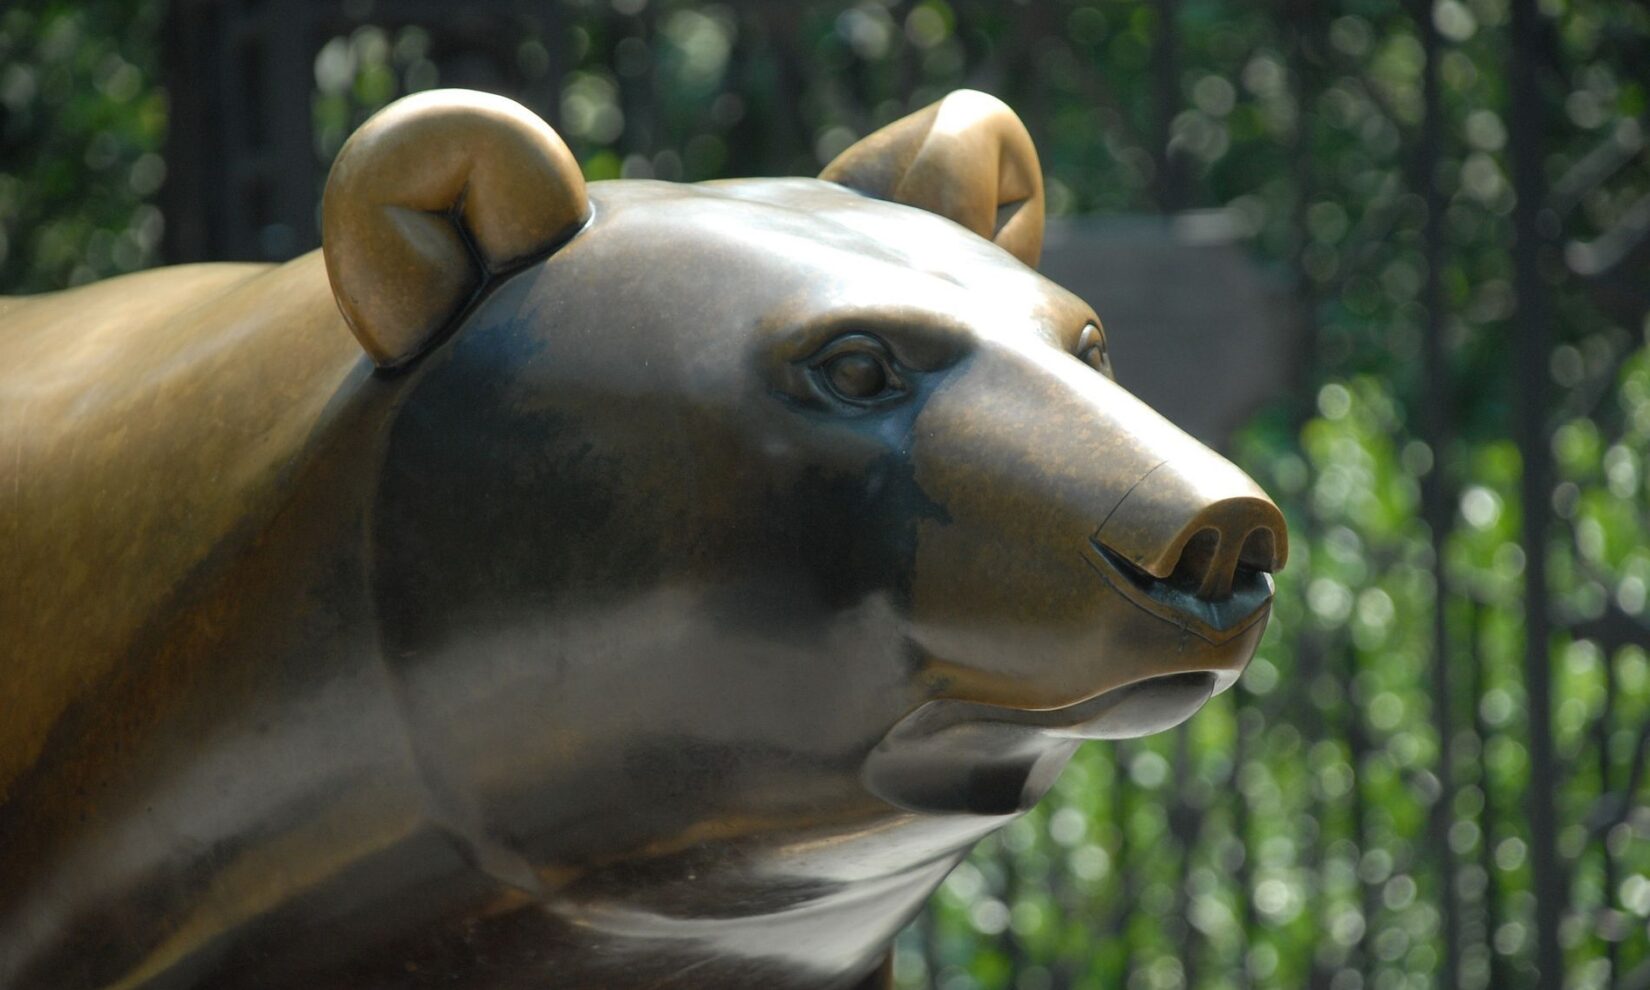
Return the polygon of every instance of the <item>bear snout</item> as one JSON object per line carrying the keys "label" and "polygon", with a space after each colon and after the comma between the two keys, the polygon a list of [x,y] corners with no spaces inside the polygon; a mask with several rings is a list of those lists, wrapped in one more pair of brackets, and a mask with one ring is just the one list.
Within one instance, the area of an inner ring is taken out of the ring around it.
{"label": "bear snout", "polygon": [[1287,530],[1280,510],[1249,477],[1210,451],[1204,456],[1183,456],[1159,464],[1131,488],[1090,540],[1102,573],[1122,594],[1168,621],[1184,627],[1212,643],[1225,642],[1265,615],[1273,592],[1269,574],[1282,568],[1287,558]]}

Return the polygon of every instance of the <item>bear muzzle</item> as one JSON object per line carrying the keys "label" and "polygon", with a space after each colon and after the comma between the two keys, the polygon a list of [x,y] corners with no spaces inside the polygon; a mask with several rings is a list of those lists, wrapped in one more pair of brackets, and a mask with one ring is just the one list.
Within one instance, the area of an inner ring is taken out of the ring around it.
{"label": "bear muzzle", "polygon": [[[1036,675],[1012,683],[1003,678],[981,690],[984,680],[924,704],[897,723],[866,758],[861,779],[870,792],[910,812],[1007,816],[1026,810],[1044,795],[1071,754],[1083,740],[1132,738],[1165,730],[1190,718],[1216,693],[1232,686],[1252,657],[1272,607],[1272,574],[1287,561],[1287,531],[1281,511],[1256,483],[1229,461],[1166,424],[1119,390],[1101,387],[1129,416],[1097,417],[1097,432],[1111,441],[1102,458],[1050,457],[1044,463],[1098,467],[1108,503],[1079,551],[1096,580],[1099,611],[1091,623],[1048,626],[1055,631],[1104,625],[1111,636],[1097,640],[1077,631],[1067,648],[1049,655],[1068,686],[1092,676],[1092,695],[1045,707],[1027,701],[1025,689]],[[1066,476],[1067,507],[1084,501],[1082,479]],[[1133,471],[1116,470],[1132,459]],[[943,646],[967,645],[960,637]]]}

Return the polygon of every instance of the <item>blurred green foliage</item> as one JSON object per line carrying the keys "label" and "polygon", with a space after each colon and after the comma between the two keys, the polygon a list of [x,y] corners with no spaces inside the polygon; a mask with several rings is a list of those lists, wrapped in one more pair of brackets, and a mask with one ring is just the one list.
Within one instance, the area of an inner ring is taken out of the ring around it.
{"label": "blurred green foliage", "polygon": [[[565,38],[523,37],[515,66],[531,79],[559,66],[552,116],[593,178],[808,174],[858,137],[962,84],[997,92],[1023,113],[1043,153],[1052,213],[1117,213],[1214,206],[1231,211],[1259,255],[1295,285],[1303,320],[1301,384],[1235,439],[1236,455],[1287,508],[1294,542],[1271,630],[1246,678],[1183,728],[1148,740],[1086,746],[1043,806],[983,844],[900,939],[898,985],[941,988],[1532,987],[1536,897],[1558,899],[1567,988],[1650,987],[1650,813],[1644,776],[1650,728],[1650,351],[1646,351],[1644,239],[1650,228],[1650,159],[1645,152],[1650,11],[1631,0],[1543,0],[1541,107],[1508,106],[1508,0],[1261,2],[1222,0],[720,4],[670,0],[565,0]],[[0,14],[0,289],[31,292],[130,270],[156,261],[163,121],[157,0],[18,6]],[[1540,114],[1546,150],[1541,272],[1552,306],[1550,451],[1512,436],[1513,203],[1508,152],[1518,114]],[[377,105],[443,81],[429,28],[365,25],[318,49],[312,102],[321,160]],[[1556,767],[1532,768],[1522,639],[1530,609],[1552,614]],[[1436,245],[1452,433],[1424,430],[1428,181],[1443,209]],[[1424,147],[1426,21],[1439,33],[1438,146]],[[1518,479],[1528,456],[1552,457],[1557,475],[1550,505],[1522,506]],[[1532,835],[1523,803],[1533,787],[1550,789],[1559,804],[1559,833]],[[1421,519],[1422,484],[1439,471],[1454,511],[1436,534]],[[1562,867],[1560,890],[1537,890],[1529,862],[1534,843],[1553,843]],[[1533,552],[1549,561],[1549,595],[1526,602],[1522,574]],[[1552,513],[1550,546],[1521,546],[1521,513]],[[1443,608],[1450,651],[1434,657],[1430,618]],[[1457,931],[1460,972],[1445,973],[1446,930]],[[1451,696],[1436,697],[1430,670],[1449,664]],[[1447,594],[1433,576],[1441,552]]]}
{"label": "blurred green foliage", "polygon": [[161,5],[120,0],[95,0],[0,7],[0,292],[46,291],[156,264],[164,221],[154,201],[166,175],[162,148],[167,102],[157,83]]}

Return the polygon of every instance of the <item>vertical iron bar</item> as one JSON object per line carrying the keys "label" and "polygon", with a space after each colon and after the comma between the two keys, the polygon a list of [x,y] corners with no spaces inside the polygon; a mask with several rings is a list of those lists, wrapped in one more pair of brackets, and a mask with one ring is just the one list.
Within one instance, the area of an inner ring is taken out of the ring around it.
{"label": "vertical iron bar", "polygon": [[1513,261],[1516,308],[1516,437],[1523,460],[1521,487],[1523,541],[1526,560],[1524,575],[1524,668],[1528,705],[1528,731],[1531,768],[1525,793],[1535,900],[1535,959],[1540,987],[1556,990],[1562,986],[1562,956],[1557,932],[1563,912],[1564,890],[1556,848],[1556,769],[1551,720],[1550,621],[1547,606],[1547,549],[1552,476],[1547,425],[1547,374],[1550,316],[1540,266],[1543,242],[1542,226],[1546,185],[1542,170],[1544,119],[1538,73],[1541,56],[1541,27],[1538,0],[1513,0],[1511,7],[1512,43],[1508,122],[1511,172],[1515,192]]}
{"label": "vertical iron bar", "polygon": [[[1305,271],[1304,259],[1310,240],[1306,215],[1316,193],[1313,104],[1321,82],[1319,69],[1320,7],[1311,0],[1281,0],[1277,8],[1283,20],[1292,91],[1296,107],[1296,123],[1290,151],[1295,198],[1292,221],[1295,238],[1292,255],[1298,287],[1298,305],[1303,325],[1297,406],[1294,412],[1296,435],[1316,413],[1316,385],[1323,371],[1318,366],[1319,342],[1318,291]],[[1310,688],[1316,678],[1327,671],[1347,686],[1343,725],[1353,780],[1348,802],[1351,838],[1360,857],[1364,851],[1364,819],[1362,795],[1362,762],[1367,749],[1351,688],[1359,665],[1355,650],[1341,637],[1332,638],[1307,621],[1296,638],[1295,655],[1297,675],[1293,679],[1298,705],[1318,723],[1316,736],[1327,739],[1330,727],[1315,707]],[[1324,916],[1326,825],[1330,817],[1325,802],[1315,788],[1305,800],[1318,824],[1301,856],[1307,872],[1306,912],[1316,919]],[[1374,924],[1372,892],[1359,880],[1365,920],[1364,936],[1349,956],[1351,966],[1361,972],[1369,955],[1365,951]],[[1315,548],[1322,528],[1308,496],[1304,498],[1300,542]],[[1318,990],[1329,985],[1333,977],[1315,951],[1308,960],[1307,989]],[[1331,668],[1338,649],[1346,665],[1344,673]],[[1299,587],[1310,584],[1310,574],[1294,574]]]}
{"label": "vertical iron bar", "polygon": [[[1178,162],[1171,149],[1172,124],[1181,107],[1179,76],[1179,0],[1154,0],[1157,21],[1152,56],[1157,167],[1154,182],[1158,211],[1166,216],[1187,208],[1187,192]],[[1191,795],[1193,770],[1188,724],[1175,728],[1174,787],[1167,816],[1169,831],[1179,858],[1174,887],[1174,917],[1180,924],[1177,953],[1183,968],[1183,986],[1192,987],[1196,985],[1198,940],[1196,929],[1187,920],[1191,917],[1190,886],[1200,809],[1194,807]]]}
{"label": "vertical iron bar", "polygon": [[1152,52],[1151,65],[1156,111],[1155,127],[1156,187],[1158,207],[1162,213],[1172,213],[1185,207],[1185,190],[1178,157],[1171,150],[1172,124],[1180,109],[1178,20],[1179,0],[1153,0],[1158,24]]}
{"label": "vertical iron bar", "polygon": [[[1481,705],[1475,703],[1472,710],[1473,728],[1478,740],[1480,758],[1477,762],[1478,784],[1482,791],[1482,803],[1479,815],[1480,838],[1479,861],[1485,880],[1481,906],[1485,947],[1487,955],[1487,981],[1481,985],[1496,990],[1508,985],[1506,968],[1494,948],[1494,936],[1501,914],[1500,881],[1494,857],[1494,842],[1499,830],[1495,796],[1487,761],[1481,755],[1487,751],[1492,731]],[[1483,608],[1478,601],[1469,598],[1464,636],[1469,656],[1468,670],[1470,694],[1475,699],[1483,698],[1489,688],[1482,637]]]}
{"label": "vertical iron bar", "polygon": [[[1612,782],[1615,776],[1610,755],[1610,742],[1617,706],[1618,682],[1613,664],[1614,643],[1604,642],[1603,649],[1604,703],[1594,726],[1594,741],[1599,778],[1598,799],[1607,800],[1612,791]],[[1609,916],[1618,881],[1617,865],[1609,841],[1613,825],[1597,833],[1602,840],[1599,844],[1602,895],[1598,908],[1598,916],[1601,921]],[[1612,937],[1601,939],[1611,979],[1615,978],[1620,966],[1619,939]],[[1631,795],[1623,793],[1623,810],[1630,806]]]}
{"label": "vertical iron bar", "polygon": [[1250,740],[1253,730],[1250,719],[1245,717],[1252,702],[1239,695],[1235,703],[1237,724],[1232,766],[1232,792],[1235,800],[1232,830],[1240,846],[1239,859],[1233,872],[1233,878],[1238,894],[1237,901],[1241,934],[1236,970],[1230,976],[1234,990],[1250,990],[1253,984],[1247,959],[1252,946],[1252,935],[1259,922],[1251,893],[1253,886],[1252,857],[1250,853],[1250,820],[1248,796],[1241,785],[1243,770],[1249,758]]}
{"label": "vertical iron bar", "polygon": [[209,41],[215,30],[222,31],[221,12],[204,4],[175,0],[166,10],[162,38],[162,61],[169,108],[165,153],[167,176],[159,195],[164,217],[162,258],[171,264],[215,259],[211,233],[211,209],[207,198],[224,183],[209,181],[212,156],[207,146],[217,143],[218,122],[210,104],[219,87],[205,84],[218,70],[222,47]]}
{"label": "vertical iron bar", "polygon": [[1423,115],[1412,183],[1422,195],[1426,213],[1422,231],[1425,277],[1422,289],[1425,312],[1422,411],[1425,439],[1434,456],[1432,466],[1422,480],[1423,513],[1432,544],[1432,573],[1435,585],[1432,621],[1431,680],[1434,727],[1438,742],[1437,772],[1439,788],[1429,812],[1428,826],[1435,868],[1443,950],[1440,971],[1434,982],[1441,990],[1454,990],[1460,980],[1460,921],[1455,888],[1455,863],[1449,840],[1455,787],[1453,759],[1453,700],[1448,615],[1451,594],[1445,550],[1454,516],[1446,473],[1451,436],[1452,385],[1444,339],[1445,325],[1442,286],[1444,200],[1436,178],[1442,154],[1443,130],[1440,72],[1441,40],[1430,0],[1415,0],[1411,14],[1421,38],[1423,54]]}
{"label": "vertical iron bar", "polygon": [[1122,948],[1114,978],[1105,985],[1124,987],[1130,986],[1134,967],[1133,927],[1129,922],[1136,908],[1140,886],[1134,852],[1129,836],[1132,782],[1129,776],[1129,756],[1132,746],[1121,740],[1112,744],[1115,792],[1112,809],[1118,828],[1118,845],[1114,865],[1118,878],[1118,894],[1110,925],[1110,938]]}
{"label": "vertical iron bar", "polygon": [[1191,893],[1193,856],[1199,834],[1202,814],[1189,795],[1194,789],[1194,763],[1191,753],[1189,727],[1183,724],[1176,729],[1174,791],[1168,811],[1168,826],[1177,847],[1180,859],[1174,894],[1174,909],[1171,926],[1178,925],[1179,944],[1177,953],[1183,969],[1183,987],[1196,987],[1198,951],[1200,946],[1197,929],[1189,922],[1192,915]]}
{"label": "vertical iron bar", "polygon": [[1374,954],[1372,950],[1380,907],[1380,895],[1378,886],[1365,880],[1361,866],[1367,852],[1368,822],[1368,802],[1364,786],[1364,767],[1372,748],[1357,701],[1356,693],[1349,688],[1356,683],[1360,665],[1357,649],[1342,640],[1337,643],[1345,659],[1345,682],[1349,687],[1345,718],[1345,730],[1353,776],[1350,805],[1350,828],[1359,859],[1357,888],[1360,895],[1359,908],[1365,923],[1351,958],[1353,967],[1368,978],[1372,976]]}

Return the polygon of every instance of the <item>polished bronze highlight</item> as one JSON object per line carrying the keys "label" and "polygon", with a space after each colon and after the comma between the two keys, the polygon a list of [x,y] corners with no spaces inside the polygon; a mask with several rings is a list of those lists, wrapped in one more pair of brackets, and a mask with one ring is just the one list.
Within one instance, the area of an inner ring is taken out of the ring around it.
{"label": "polished bronze highlight", "polygon": [[436,90],[409,96],[374,115],[348,139],[332,166],[323,198],[323,240],[327,271],[342,314],[369,355],[381,366],[395,367],[415,357],[455,319],[487,281],[566,240],[589,216],[584,179],[567,145],[536,115],[506,98],[465,90]]}
{"label": "polished bronze highlight", "polygon": [[1028,265],[1035,266],[1041,253],[1045,212],[1042,174],[1036,150],[1022,121],[1002,101],[981,92],[963,90],[891,124],[849,148],[826,166],[819,176],[882,199],[918,207],[946,217],[992,241]]}

